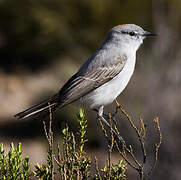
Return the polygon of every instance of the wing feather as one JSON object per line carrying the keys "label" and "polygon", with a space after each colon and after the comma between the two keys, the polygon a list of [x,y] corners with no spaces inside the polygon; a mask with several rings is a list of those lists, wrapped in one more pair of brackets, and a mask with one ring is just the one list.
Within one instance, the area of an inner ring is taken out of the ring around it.
{"label": "wing feather", "polygon": [[65,84],[59,92],[60,104],[61,107],[71,103],[74,101],[78,100],[81,97],[87,94],[93,90],[99,87],[105,83],[109,81],[121,72],[127,61],[126,55],[121,58],[118,58],[116,62],[108,65],[105,64],[92,71],[90,71],[80,75],[78,73],[73,76]]}

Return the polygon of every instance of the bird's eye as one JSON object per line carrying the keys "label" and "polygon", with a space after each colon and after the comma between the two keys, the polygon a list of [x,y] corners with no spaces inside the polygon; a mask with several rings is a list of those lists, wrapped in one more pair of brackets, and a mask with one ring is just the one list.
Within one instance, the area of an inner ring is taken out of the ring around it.
{"label": "bird's eye", "polygon": [[128,34],[131,36],[137,35],[136,34],[136,33],[132,31]]}

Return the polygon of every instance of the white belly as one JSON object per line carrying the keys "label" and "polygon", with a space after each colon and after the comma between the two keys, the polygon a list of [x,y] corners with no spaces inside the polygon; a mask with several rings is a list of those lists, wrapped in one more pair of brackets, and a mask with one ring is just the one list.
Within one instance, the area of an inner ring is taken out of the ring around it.
{"label": "white belly", "polygon": [[135,57],[133,57],[129,59],[128,60],[121,72],[115,77],[111,80],[93,91],[85,96],[81,98],[82,103],[88,105],[91,109],[98,108],[103,105],[104,106],[113,102],[116,97],[120,95],[120,93],[124,90],[128,83],[134,71],[135,65]]}

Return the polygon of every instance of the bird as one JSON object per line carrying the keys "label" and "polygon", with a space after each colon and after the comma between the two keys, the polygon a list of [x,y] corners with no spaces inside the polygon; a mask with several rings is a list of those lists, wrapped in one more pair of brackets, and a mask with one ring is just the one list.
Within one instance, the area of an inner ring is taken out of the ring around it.
{"label": "bird", "polygon": [[109,30],[105,38],[100,46],[97,50],[80,68],[63,86],[56,94],[49,98],[30,108],[16,114],[15,117],[18,119],[25,119],[38,114],[44,113],[48,113],[50,107],[52,112],[58,109],[60,109],[69,104],[77,101],[93,110],[96,110],[98,114],[102,121],[108,125],[108,122],[104,119],[103,114],[104,106],[112,103],[121,93],[124,90],[133,74],[135,68],[136,58],[136,53],[143,41],[147,36],[155,36],[156,34],[144,30],[140,26],[133,24],[125,24],[116,26]]}

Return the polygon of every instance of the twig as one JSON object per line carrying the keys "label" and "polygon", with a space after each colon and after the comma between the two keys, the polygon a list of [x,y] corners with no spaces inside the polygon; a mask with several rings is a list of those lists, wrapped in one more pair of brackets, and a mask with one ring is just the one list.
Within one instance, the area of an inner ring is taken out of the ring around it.
{"label": "twig", "polygon": [[54,160],[53,149],[53,138],[52,123],[52,118],[53,120],[52,115],[50,103],[49,105],[48,103],[49,107],[49,129],[47,133],[47,130],[45,121],[43,121],[44,130],[49,146],[50,160],[49,164],[50,162],[49,166],[50,164],[51,179],[54,180],[54,162],[53,158]]}
{"label": "twig", "polygon": [[111,171],[111,157],[112,151],[114,144],[114,139],[113,130],[112,123],[111,114],[110,113],[108,114],[109,118],[110,129],[111,137],[111,141],[110,145],[108,145],[109,150],[108,155],[108,161],[109,175],[108,179],[112,178],[110,177]]}
{"label": "twig", "polygon": [[50,118],[49,125],[49,137],[51,144],[49,145],[51,156],[51,174],[52,180],[54,180],[54,165],[53,156],[54,158],[53,151],[53,138],[52,123],[53,121],[51,107],[49,102],[49,120]]}
{"label": "twig", "polygon": [[148,176],[150,176],[154,169],[155,169],[157,162],[158,158],[158,154],[160,146],[162,142],[162,135],[159,122],[158,119],[158,117],[155,117],[153,121],[156,125],[157,131],[159,135],[159,139],[158,143],[155,144],[155,152],[154,161],[152,166],[150,170],[147,175]]}
{"label": "twig", "polygon": [[[112,152],[113,144],[115,143],[118,150],[123,159],[124,159],[129,166],[136,170],[139,174],[140,180],[142,180],[149,176],[152,172],[155,169],[158,158],[158,153],[162,140],[162,136],[159,123],[158,118],[154,118],[154,121],[156,125],[159,136],[159,142],[155,144],[154,162],[150,170],[146,175],[145,171],[145,167],[147,156],[145,144],[146,136],[147,132],[147,128],[141,116],[138,120],[140,125],[139,129],[135,124],[129,115],[118,102],[119,101],[115,100],[116,106],[116,110],[112,115],[112,117],[109,113],[109,121],[110,119],[109,128],[110,136],[108,136],[108,134],[103,125],[101,121],[100,122],[101,128],[109,144],[111,137],[111,144],[109,145],[109,157],[108,161],[110,166],[111,155],[110,154]],[[118,109],[125,116],[128,121],[130,125],[134,130],[135,131],[138,138],[142,154],[142,160],[140,163],[137,159],[133,152],[133,149],[131,145],[127,147],[125,142],[121,144],[121,141],[119,141],[119,137],[122,137],[117,127],[117,122],[114,116],[118,113]],[[128,159],[127,155],[129,155],[131,159]],[[114,125],[112,125],[112,124],[112,119],[114,123]],[[122,146],[121,150],[120,148],[120,143]]]}
{"label": "twig", "polygon": [[[143,156],[143,165],[146,161],[146,151],[144,142],[140,133],[140,132],[137,127],[133,122],[131,118],[128,114],[121,106],[116,99],[115,102],[117,106],[118,108],[119,106],[120,111],[125,115],[133,129],[135,129],[135,131],[137,135],[140,142],[140,144]],[[141,124],[142,128],[144,125],[142,126]],[[140,122],[142,123],[141,120]]]}
{"label": "twig", "polygon": [[[126,156],[123,150],[122,152],[119,148],[119,146],[116,141],[115,143],[120,154],[126,162],[128,164],[130,164],[128,165],[137,171],[138,171],[138,168],[131,163]],[[124,149],[125,149],[125,148],[124,147]]]}
{"label": "twig", "polygon": [[[136,159],[132,152],[130,152],[130,150],[126,147],[126,143],[125,145],[124,143],[122,147],[120,151],[120,143],[116,141],[115,140],[116,146],[117,148],[124,160],[133,168],[138,171],[139,171],[139,168],[138,168],[131,163],[126,156],[122,151],[126,150],[126,152],[127,152],[132,156],[130,157],[134,157],[133,160],[134,160]],[[101,120],[99,118],[99,121],[100,125],[105,137],[106,137],[108,143],[110,143],[109,137],[105,128]],[[139,164],[137,164],[140,168],[140,164],[136,161],[135,162]],[[119,134],[119,132],[116,126],[117,133],[118,132]]]}
{"label": "twig", "polygon": [[100,124],[100,125],[105,137],[106,137],[106,138],[109,143],[109,138],[106,130],[100,118],[98,119]]}
{"label": "twig", "polygon": [[102,180],[102,178],[99,171],[98,162],[96,155],[95,157],[95,161],[96,169],[99,179],[100,180]]}

